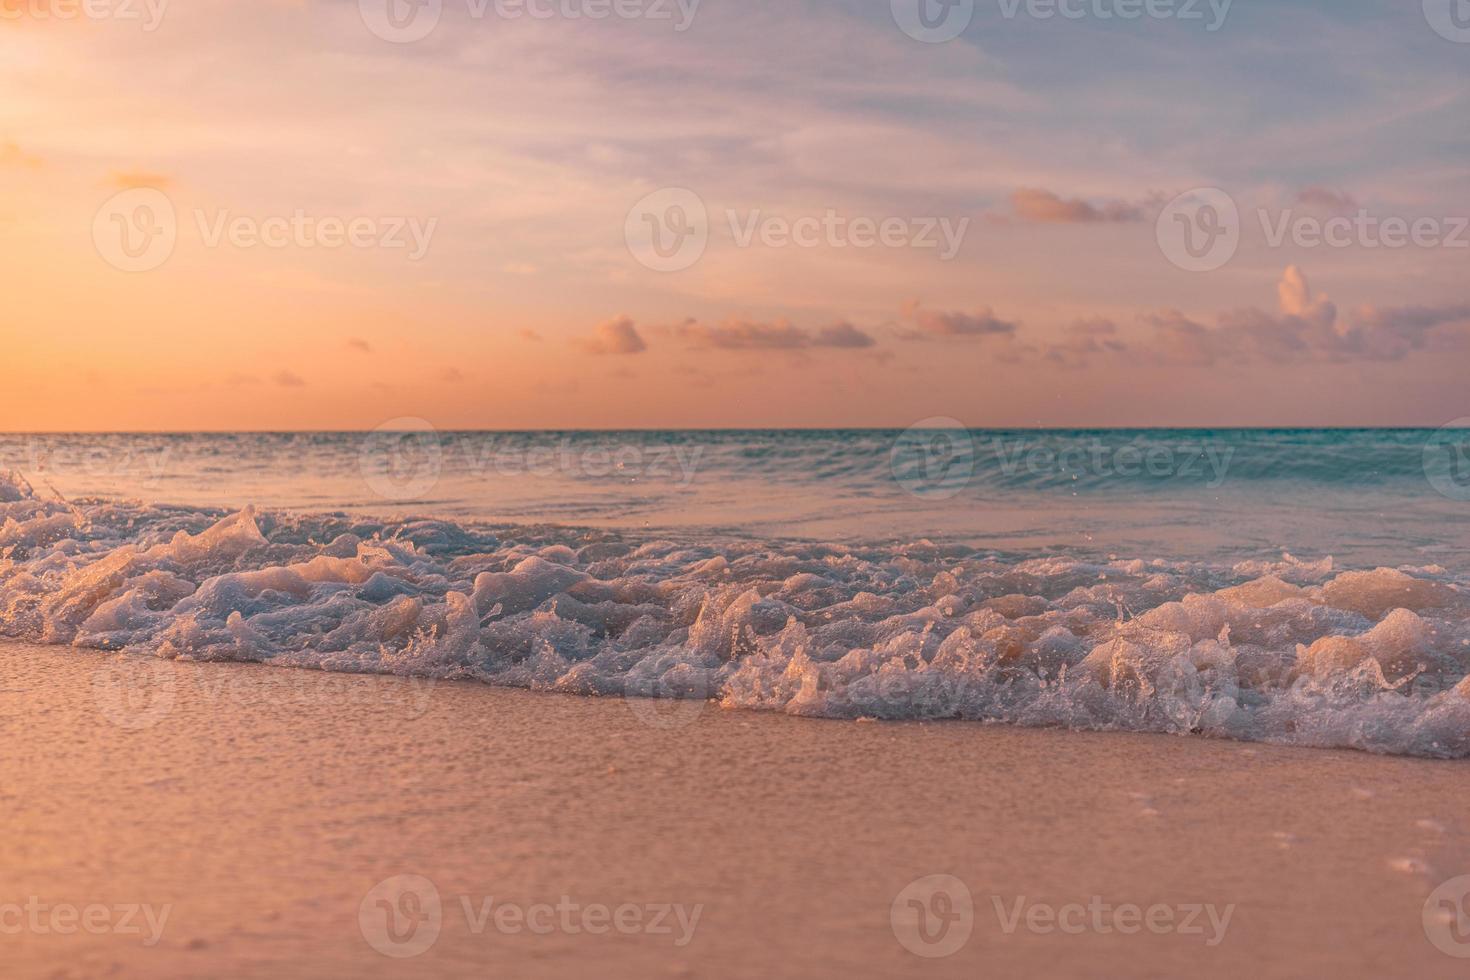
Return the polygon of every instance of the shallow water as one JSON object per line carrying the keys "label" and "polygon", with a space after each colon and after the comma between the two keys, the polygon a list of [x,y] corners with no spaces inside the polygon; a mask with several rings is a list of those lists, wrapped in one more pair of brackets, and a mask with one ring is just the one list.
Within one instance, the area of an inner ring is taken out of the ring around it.
{"label": "shallow water", "polygon": [[185,659],[254,661],[317,669],[479,679],[488,683],[592,695],[652,695],[834,718],[970,718],[1040,726],[1166,732],[1442,757],[1470,756],[1470,601],[1460,446],[1433,431],[988,433],[929,427],[914,432],[446,434],[5,437],[0,456],[28,474],[0,483],[0,636]]}

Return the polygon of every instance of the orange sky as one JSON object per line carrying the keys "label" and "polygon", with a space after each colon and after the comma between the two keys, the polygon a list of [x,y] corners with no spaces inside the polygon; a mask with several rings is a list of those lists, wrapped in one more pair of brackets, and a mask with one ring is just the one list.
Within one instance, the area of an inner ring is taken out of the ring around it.
{"label": "orange sky", "polygon": [[[375,36],[354,2],[162,3],[156,22],[64,20],[8,0],[0,28],[0,257],[7,290],[0,316],[0,430],[371,428],[389,418],[417,415],[441,427],[902,426],[937,415],[980,425],[1438,424],[1470,413],[1464,381],[1470,347],[1469,249],[1454,245],[1456,215],[1464,213],[1468,47],[1437,37],[1416,9],[1368,18],[1355,2],[1240,11],[1216,34],[1186,25],[983,21],[944,45],[915,42],[887,15],[836,3],[701,5],[686,31],[653,19],[475,18],[451,2],[428,38],[397,44]],[[1221,268],[1192,273],[1174,262],[1157,218],[1182,191],[1223,187],[1240,210],[1240,246]],[[708,246],[687,266],[664,272],[640,262],[638,203],[663,188],[689,188],[708,216]],[[1349,217],[1435,221],[1441,241],[1383,249],[1355,236],[1345,247],[1269,239],[1272,222]],[[172,248],[143,271],[122,271],[117,250],[140,201],[163,202]],[[331,227],[356,224],[361,244],[332,243]],[[781,233],[792,225],[819,230],[804,245]],[[862,221],[893,235],[863,246]],[[285,237],[262,245],[250,236],[274,229]]]}

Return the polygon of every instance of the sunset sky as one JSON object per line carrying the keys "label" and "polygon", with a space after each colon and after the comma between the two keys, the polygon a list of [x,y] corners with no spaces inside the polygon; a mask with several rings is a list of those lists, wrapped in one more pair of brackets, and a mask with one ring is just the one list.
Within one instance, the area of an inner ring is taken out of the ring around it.
{"label": "sunset sky", "polygon": [[[143,20],[67,18],[65,0],[0,0],[0,431],[371,428],[393,417],[419,416],[442,428],[899,426],[942,415],[976,426],[1441,424],[1470,414],[1470,46],[1437,33],[1418,0],[1237,0],[1216,30],[1205,20],[1008,17],[1000,0],[982,0],[957,40],[926,44],[904,33],[886,1],[707,0],[668,18],[509,18],[450,0],[427,38],[395,44],[370,30],[372,0],[183,0],[128,3]],[[1240,209],[1240,248],[1223,268],[1195,273],[1172,263],[1155,222],[1171,199],[1195,188],[1222,188]],[[690,190],[709,211],[709,246],[687,269],[648,269],[625,237],[635,204],[666,187]],[[159,191],[175,213],[176,244],[158,267],[129,273],[108,262],[109,201],[139,187]],[[1271,241],[1265,223],[1350,216],[1432,222],[1447,241],[1394,248]],[[400,222],[408,248],[335,246],[294,238],[278,247],[209,239],[229,221],[292,217],[373,225],[375,242]],[[861,248],[825,237],[811,248],[741,234],[751,223],[828,215],[890,226],[894,241]],[[906,244],[930,225],[939,248]],[[963,232],[948,259],[940,227]],[[429,233],[416,260],[410,228]]]}

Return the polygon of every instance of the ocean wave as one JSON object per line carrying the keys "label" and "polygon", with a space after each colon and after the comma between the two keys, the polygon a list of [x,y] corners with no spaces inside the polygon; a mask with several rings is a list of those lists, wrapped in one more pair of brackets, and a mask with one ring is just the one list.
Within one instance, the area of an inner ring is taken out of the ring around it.
{"label": "ocean wave", "polygon": [[0,637],[196,661],[248,661],[297,668],[457,679],[571,694],[711,699],[728,706],[843,719],[966,719],[1079,729],[1170,733],[1441,758],[1470,757],[1470,591],[1443,567],[1336,569],[1331,559],[1207,563],[1150,558],[1010,557],[927,540],[869,546],[713,538],[639,540],[607,531],[546,527],[490,527],[446,521],[168,507],[126,501],[46,499],[14,474],[0,477]]}
{"label": "ocean wave", "polygon": [[[484,479],[551,468],[571,481],[597,487],[610,480],[626,487],[630,475],[681,486],[709,478],[754,477],[795,485],[818,483],[868,491],[891,488],[893,481],[951,481],[979,494],[1055,488],[1139,490],[1282,481],[1303,485],[1373,487],[1407,481],[1426,486],[1427,476],[1464,480],[1465,446],[1428,429],[1208,430],[968,430],[955,423],[951,429],[920,426],[907,430],[771,430],[548,432],[425,432],[447,477]],[[369,433],[218,433],[214,434],[0,434],[0,468],[69,471],[78,477],[196,478],[205,473],[233,475],[255,463],[272,470],[307,463],[325,473],[359,476]]]}

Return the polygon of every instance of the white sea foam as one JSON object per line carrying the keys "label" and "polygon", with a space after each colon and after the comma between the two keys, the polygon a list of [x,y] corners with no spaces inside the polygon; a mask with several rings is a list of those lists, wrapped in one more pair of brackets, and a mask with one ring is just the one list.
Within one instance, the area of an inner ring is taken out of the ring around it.
{"label": "white sea foam", "polygon": [[1470,591],[1441,568],[1338,570],[1329,562],[1255,562],[1232,566],[1150,559],[1006,558],[924,540],[882,547],[712,539],[638,540],[608,532],[530,527],[490,529],[432,520],[386,522],[357,517],[207,511],[95,500],[72,503],[41,498],[17,477],[0,477],[0,637],[192,660],[256,661],[297,668],[455,678],[565,693],[717,699],[726,706],[849,719],[973,719],[1082,729],[1164,732],[1435,757],[1470,757]]}

